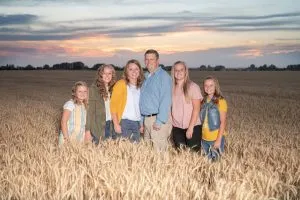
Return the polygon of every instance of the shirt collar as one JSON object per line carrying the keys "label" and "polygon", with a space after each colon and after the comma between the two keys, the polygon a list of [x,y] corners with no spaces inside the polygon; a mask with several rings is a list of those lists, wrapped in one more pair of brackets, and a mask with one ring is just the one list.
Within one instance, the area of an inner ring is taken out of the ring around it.
{"label": "shirt collar", "polygon": [[150,76],[153,76],[154,75],[160,71],[161,71],[161,67],[160,66],[151,74],[149,71],[148,74],[149,72],[148,77]]}

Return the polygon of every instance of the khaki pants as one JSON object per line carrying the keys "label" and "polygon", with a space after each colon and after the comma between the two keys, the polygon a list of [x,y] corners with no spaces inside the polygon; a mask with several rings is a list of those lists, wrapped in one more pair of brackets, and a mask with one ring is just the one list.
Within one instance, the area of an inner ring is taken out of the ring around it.
{"label": "khaki pants", "polygon": [[172,129],[171,116],[169,119],[167,122],[168,123],[163,124],[160,126],[160,130],[157,131],[153,129],[153,125],[156,119],[156,116],[151,116],[153,117],[145,117],[144,126],[144,139],[146,142],[150,141],[152,142],[155,149],[159,151],[166,151],[169,144],[169,137]]}

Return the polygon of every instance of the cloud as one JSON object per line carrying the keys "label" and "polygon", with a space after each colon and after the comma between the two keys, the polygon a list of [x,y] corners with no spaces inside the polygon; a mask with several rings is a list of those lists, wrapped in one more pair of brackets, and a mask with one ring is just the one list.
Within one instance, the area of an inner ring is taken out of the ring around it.
{"label": "cloud", "polygon": [[[265,46],[239,46],[223,48],[213,48],[205,50],[185,51],[172,53],[159,50],[161,63],[165,65],[171,65],[178,60],[182,60],[186,62],[189,67],[198,67],[203,64],[212,66],[219,65],[223,65],[228,68],[235,67],[246,67],[252,64],[259,66],[265,64],[274,64],[279,67],[285,67],[289,64],[295,64],[300,63],[300,44],[282,45],[273,44]],[[111,63],[119,66],[123,66],[130,59],[134,58],[139,60],[143,65],[143,57],[144,51],[134,51],[122,49],[112,52],[108,54],[99,50],[94,49],[93,55],[89,55],[90,52],[86,51],[81,53],[69,46],[63,47],[58,47],[54,45],[46,45],[41,48],[39,45],[27,47],[25,45],[22,47],[5,45],[7,46],[0,46],[0,64],[9,64],[7,60],[14,60],[15,64],[20,65],[29,63],[35,66],[37,65],[50,64],[50,65],[61,62],[71,62],[79,60],[90,66],[100,62]]]}
{"label": "cloud", "polygon": [[45,35],[27,34],[23,34],[19,35],[15,34],[0,34],[0,41],[35,41],[52,40],[63,40],[70,39],[74,38],[74,35]]}
{"label": "cloud", "polygon": [[187,28],[195,29],[196,28],[203,30],[215,31],[219,31],[219,32],[223,31],[228,32],[241,32],[260,31],[265,31],[263,32],[270,31],[300,31],[300,27],[257,27],[253,26],[243,27],[235,27],[234,24],[231,28],[229,24],[228,27],[224,27],[216,25],[211,25],[213,26],[187,26]]}
{"label": "cloud", "polygon": [[300,16],[300,12],[291,12],[287,13],[280,13],[268,15],[248,16],[250,15],[246,16],[248,15],[229,16],[217,17],[217,19],[223,19],[244,20],[254,20],[265,19],[282,18],[298,17]]}
{"label": "cloud", "polygon": [[[62,40],[76,38],[85,36],[89,34],[104,34],[110,37],[127,37],[154,36],[169,33],[184,32],[199,30],[235,32],[256,31],[300,31],[300,12],[282,13],[270,15],[254,16],[218,16],[211,14],[205,14],[195,13],[187,11],[177,13],[153,14],[133,16],[102,18],[84,19],[76,21],[71,21],[51,22],[43,21],[38,16],[29,14],[19,15],[5,15],[0,16],[0,40],[18,41],[19,40],[35,41],[44,40]],[[138,21],[135,26],[130,26],[126,23]],[[10,26],[15,24],[24,25],[18,28]],[[109,21],[109,25],[103,25]],[[6,27],[5,25],[10,25]]]}
{"label": "cloud", "polygon": [[281,41],[300,41],[300,38],[276,38],[276,40]]}
{"label": "cloud", "polygon": [[167,21],[176,24],[180,30],[185,30],[182,25],[184,22],[184,27],[193,29],[198,28],[202,30],[227,31],[237,32],[246,31],[281,31],[285,30],[294,31],[300,31],[300,12],[281,13],[269,15],[258,15],[249,16],[251,15],[219,16],[215,15],[212,13],[203,14],[199,13],[195,13],[188,11],[177,13],[153,14],[149,15],[129,16],[105,19],[108,20],[118,20],[133,21],[148,20]]}
{"label": "cloud", "polygon": [[20,47],[4,46],[0,46],[0,52],[7,52],[22,53],[26,53],[30,54],[31,53],[35,53],[39,51],[38,48],[30,47]]}
{"label": "cloud", "polygon": [[7,6],[14,6],[19,5],[31,7],[31,6],[44,5],[45,3],[48,4],[58,4],[58,3],[63,5],[68,4],[72,4],[77,3],[82,5],[82,3],[88,4],[86,3],[92,3],[96,1],[94,0],[25,0],[27,1],[19,0],[1,0],[0,3],[0,5]]}
{"label": "cloud", "polygon": [[29,24],[36,20],[38,17],[36,15],[26,14],[19,14],[15,15],[0,15],[0,26],[7,25],[24,24]]}
{"label": "cloud", "polygon": [[300,16],[300,12],[281,13],[269,15],[236,15],[220,16],[213,13],[201,13],[193,12],[185,10],[185,11],[181,12],[173,13],[164,12],[166,13],[153,13],[146,15],[131,16],[119,17],[112,17],[104,19],[106,20],[167,20],[176,21],[181,20],[185,21],[196,20],[200,20],[204,22],[204,20],[214,21],[235,20],[262,20],[277,18],[285,18],[298,17]]}
{"label": "cloud", "polygon": [[[78,27],[59,27],[48,30],[42,30],[32,31],[34,30],[28,31],[27,29],[5,28],[0,29],[0,41],[32,41],[55,40],[60,40],[73,39],[83,37],[87,37],[93,35],[106,35],[110,37],[120,38],[121,37],[133,37],[156,36],[161,35],[165,33],[172,32],[176,32],[181,30],[183,26],[167,25],[156,25],[151,26],[121,27],[106,27],[102,26],[94,27],[96,26]],[[22,34],[17,34],[12,32],[22,32]]]}

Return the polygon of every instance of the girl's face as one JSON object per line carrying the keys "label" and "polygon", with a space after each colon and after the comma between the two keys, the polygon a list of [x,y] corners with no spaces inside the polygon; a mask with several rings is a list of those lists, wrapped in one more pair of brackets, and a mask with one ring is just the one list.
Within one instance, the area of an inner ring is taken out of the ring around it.
{"label": "girl's face", "polygon": [[215,84],[214,80],[210,79],[206,80],[205,80],[204,84],[204,88],[205,94],[206,92],[209,96],[213,96],[215,92],[216,87]]}
{"label": "girl's face", "polygon": [[174,66],[174,76],[176,81],[184,80],[186,75],[186,73],[185,66],[181,63],[177,64]]}
{"label": "girl's face", "polygon": [[85,86],[78,86],[75,93],[75,97],[79,100],[78,101],[82,102],[82,101],[87,99],[88,97],[88,88]]}
{"label": "girl's face", "polygon": [[113,75],[112,70],[112,69],[105,67],[102,75],[102,79],[105,84],[109,84],[112,79],[112,73]]}
{"label": "girl's face", "polygon": [[126,72],[129,80],[131,80],[136,81],[138,78],[140,74],[140,70],[138,66],[134,63],[130,63],[127,68]]}

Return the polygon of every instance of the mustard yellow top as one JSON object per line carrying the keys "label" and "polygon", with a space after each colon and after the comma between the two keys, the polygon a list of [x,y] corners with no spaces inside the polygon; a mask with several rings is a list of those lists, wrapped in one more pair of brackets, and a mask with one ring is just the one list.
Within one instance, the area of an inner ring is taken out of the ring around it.
{"label": "mustard yellow top", "polygon": [[[207,116],[206,116],[204,120],[204,122],[202,128],[202,139],[208,141],[215,141],[217,138],[219,131],[219,129],[212,131],[209,130]],[[218,108],[220,112],[227,112],[227,103],[225,99],[219,99]],[[223,135],[226,135],[226,132],[224,131]]]}
{"label": "mustard yellow top", "polygon": [[116,113],[119,121],[120,122],[125,108],[127,97],[127,87],[126,82],[124,79],[120,79],[122,80],[117,81],[113,88],[111,97],[110,102],[110,109],[111,113]]}

